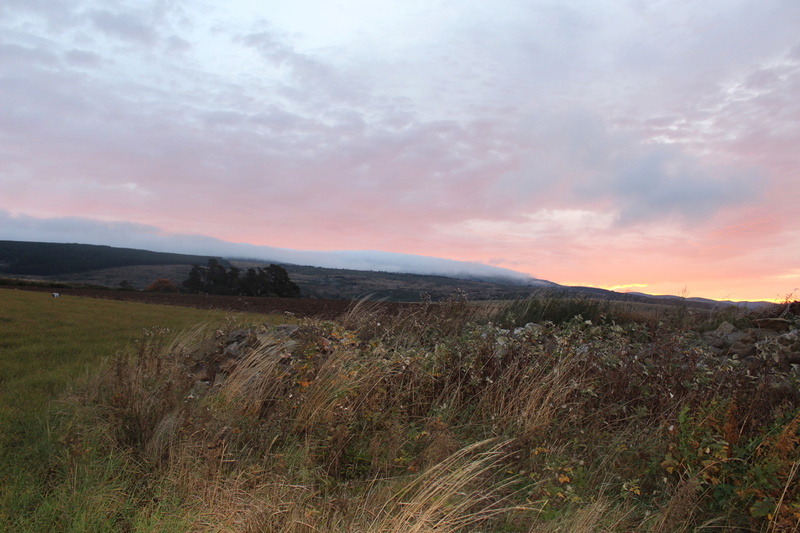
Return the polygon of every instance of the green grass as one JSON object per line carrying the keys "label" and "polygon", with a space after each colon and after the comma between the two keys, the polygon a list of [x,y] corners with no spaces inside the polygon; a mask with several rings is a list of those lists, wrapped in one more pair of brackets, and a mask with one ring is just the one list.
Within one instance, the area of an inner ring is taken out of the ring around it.
{"label": "green grass", "polygon": [[[41,413],[49,401],[61,394],[68,385],[94,371],[102,361],[141,337],[146,330],[157,327],[179,330],[208,322],[223,322],[230,313],[175,307],[66,296],[55,299],[48,293],[0,289],[0,378],[3,384],[0,406],[4,420],[14,419],[17,413]],[[252,321],[266,321],[266,316],[250,315]]]}
{"label": "green grass", "polygon": [[[101,524],[93,521],[91,509],[80,509],[76,502],[82,498],[84,507],[88,502],[86,491],[91,492],[100,486],[111,487],[120,482],[121,461],[113,456],[105,456],[95,464],[69,473],[59,472],[65,447],[63,407],[54,401],[85,383],[116,353],[126,349],[154,328],[178,331],[195,327],[199,324],[224,325],[229,314],[214,311],[65,296],[55,299],[48,293],[6,289],[0,289],[0,480],[0,530],[20,516],[32,517],[30,531],[51,530],[53,515],[64,517],[67,508],[74,510],[75,531],[101,531]],[[72,486],[48,495],[47,478],[62,475],[72,476]],[[284,320],[279,317],[239,314],[238,319],[252,323]],[[16,524],[13,530],[24,531],[22,524]],[[59,522],[61,530],[69,530],[64,523]],[[131,505],[123,499],[118,505]]]}

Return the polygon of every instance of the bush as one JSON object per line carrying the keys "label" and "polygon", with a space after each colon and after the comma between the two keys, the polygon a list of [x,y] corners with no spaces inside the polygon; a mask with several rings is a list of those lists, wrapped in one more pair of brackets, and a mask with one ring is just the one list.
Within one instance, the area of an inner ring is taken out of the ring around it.
{"label": "bush", "polygon": [[[135,352],[119,358],[104,371],[93,394],[84,395],[84,408],[96,412],[95,425],[107,427],[116,448],[130,454],[148,488],[141,502],[143,516],[156,513],[154,498],[174,497],[174,508],[210,530],[333,531],[685,531],[705,528],[791,531],[800,516],[800,398],[797,373],[778,375],[767,369],[747,369],[737,362],[715,357],[697,343],[694,335],[664,322],[659,326],[586,319],[596,303],[556,299],[516,309],[540,314],[508,313],[506,325],[527,323],[512,329],[490,323],[485,310],[456,297],[446,304],[420,304],[392,314],[363,301],[338,321],[305,321],[289,338],[266,326],[238,332],[219,330],[209,336],[169,344],[152,337]],[[533,321],[534,316],[563,319]]]}
{"label": "bush", "polygon": [[557,292],[543,291],[524,300],[520,300],[504,307],[495,319],[498,324],[505,328],[519,327],[529,323],[540,323],[548,321],[558,325],[568,322],[579,316],[585,320],[597,322],[607,316],[611,309],[610,302],[591,298],[587,296],[574,296]]}
{"label": "bush", "polygon": [[[174,293],[180,292],[178,288],[170,279],[159,278],[147,286],[145,290],[153,292]],[[127,290],[127,287],[123,288]]]}

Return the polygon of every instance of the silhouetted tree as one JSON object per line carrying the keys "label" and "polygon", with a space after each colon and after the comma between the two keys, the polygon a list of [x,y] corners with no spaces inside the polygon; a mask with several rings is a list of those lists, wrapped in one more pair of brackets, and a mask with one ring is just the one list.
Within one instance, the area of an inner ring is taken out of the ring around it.
{"label": "silhouetted tree", "polygon": [[233,267],[227,270],[214,259],[209,259],[207,267],[193,266],[187,279],[181,284],[185,291],[191,293],[222,294],[250,296],[300,297],[301,293],[299,286],[292,282],[286,270],[278,265],[271,264],[265,268],[249,268],[242,277],[240,269]]}
{"label": "silhouetted tree", "polygon": [[272,292],[279,297],[284,297],[295,298],[300,297],[300,287],[291,281],[285,269],[277,265],[270,264],[267,268],[268,283]]}
{"label": "silhouetted tree", "polygon": [[232,266],[227,273],[227,283],[230,294],[242,295],[241,282],[240,277],[240,269]]}
{"label": "silhouetted tree", "polygon": [[243,294],[248,295],[256,296],[260,296],[258,292],[259,281],[258,274],[254,268],[248,268],[244,276],[240,282],[240,286]]}
{"label": "silhouetted tree", "polygon": [[205,268],[194,264],[187,278],[182,284],[185,291],[191,293],[202,293],[206,291],[207,280],[208,276],[208,270]]}
{"label": "silhouetted tree", "polygon": [[208,259],[208,266],[207,292],[213,294],[231,294],[229,279],[228,274],[224,266],[220,265],[216,259]]}

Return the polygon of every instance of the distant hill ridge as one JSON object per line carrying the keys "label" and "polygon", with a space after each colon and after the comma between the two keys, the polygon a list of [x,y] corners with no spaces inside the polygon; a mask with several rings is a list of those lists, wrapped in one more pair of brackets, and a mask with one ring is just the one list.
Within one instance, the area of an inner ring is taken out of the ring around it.
{"label": "distant hill ridge", "polygon": [[227,267],[229,262],[219,257],[157,252],[127,248],[120,248],[108,246],[70,243],[52,243],[17,241],[0,241],[0,274],[19,274],[47,276],[70,274],[112,268],[142,265],[179,265],[206,264],[209,258],[214,258]]}
{"label": "distant hill ridge", "polygon": [[[305,297],[332,299],[382,299],[390,301],[419,301],[426,297],[436,301],[443,300],[460,291],[473,300],[500,300],[524,298],[534,293],[555,293],[609,300],[689,306],[708,309],[730,304],[757,306],[762,302],[719,302],[696,298],[681,298],[673,296],[655,296],[638,293],[621,293],[593,287],[570,287],[532,278],[527,282],[509,278],[480,279],[427,274],[415,274],[369,270],[353,270],[291,264],[280,261],[270,261],[284,267],[293,281],[299,285]],[[171,253],[98,245],[11,241],[0,241],[0,276],[40,277],[52,281],[94,285],[114,288],[122,286],[143,288],[158,278],[168,278],[178,285],[185,279],[192,265],[206,265],[211,257],[227,268],[234,266],[242,269],[267,265],[269,261],[223,258],[218,256]]]}

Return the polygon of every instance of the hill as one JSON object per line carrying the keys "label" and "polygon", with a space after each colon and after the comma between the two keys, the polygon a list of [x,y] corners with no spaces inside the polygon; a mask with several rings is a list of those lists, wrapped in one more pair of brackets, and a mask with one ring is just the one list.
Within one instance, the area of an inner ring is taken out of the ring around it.
{"label": "hill", "polygon": [[[206,264],[210,256],[203,256],[155,252],[135,249],[96,245],[65,243],[50,243],[15,241],[0,241],[0,274],[11,275],[27,275],[52,276],[131,266],[160,265],[181,265]],[[217,258],[222,263],[228,266],[227,261]]]}
{"label": "hill", "polygon": [[[482,279],[467,279],[437,275],[429,275],[327,268],[321,267],[283,264],[292,280],[301,287],[302,293],[305,297],[328,299],[359,299],[367,296],[371,299],[399,302],[409,302],[425,300],[440,301],[452,297],[456,294],[463,293],[471,300],[497,300],[524,297],[543,285],[522,283],[509,279],[486,280]],[[233,265],[243,268],[259,265],[261,263],[231,260]]]}
{"label": "hill", "polygon": [[[525,298],[533,294],[554,293],[593,299],[667,305],[677,305],[708,309],[719,306],[719,302],[621,293],[590,287],[569,287],[538,279],[521,280],[517,278],[462,278],[445,276],[331,268],[290,264],[274,261],[285,269],[296,284],[300,286],[303,297],[325,299],[380,299],[396,302],[412,302],[424,300],[441,301],[460,294],[471,300],[505,300]],[[177,285],[186,279],[193,264],[205,265],[210,257],[91,245],[0,241],[0,276],[37,279],[45,281],[117,288],[143,289],[158,278],[170,279]],[[229,258],[216,258],[222,265],[243,268],[266,266],[269,262]]]}
{"label": "hill", "polygon": [[[179,285],[186,278],[193,264],[206,265],[208,256],[176,254],[96,245],[0,241],[0,275],[37,279],[52,282],[59,282],[115,288],[122,286],[141,290],[158,278],[167,278]],[[417,301],[428,297],[433,300],[443,300],[460,291],[477,300],[518,298],[526,296],[538,288],[557,285],[547,282],[524,283],[511,278],[483,279],[461,279],[453,277],[328,268],[280,263],[300,287],[305,297],[328,299],[354,299],[366,297],[396,301]],[[243,269],[265,266],[268,262],[216,258],[227,267],[232,265]]]}

